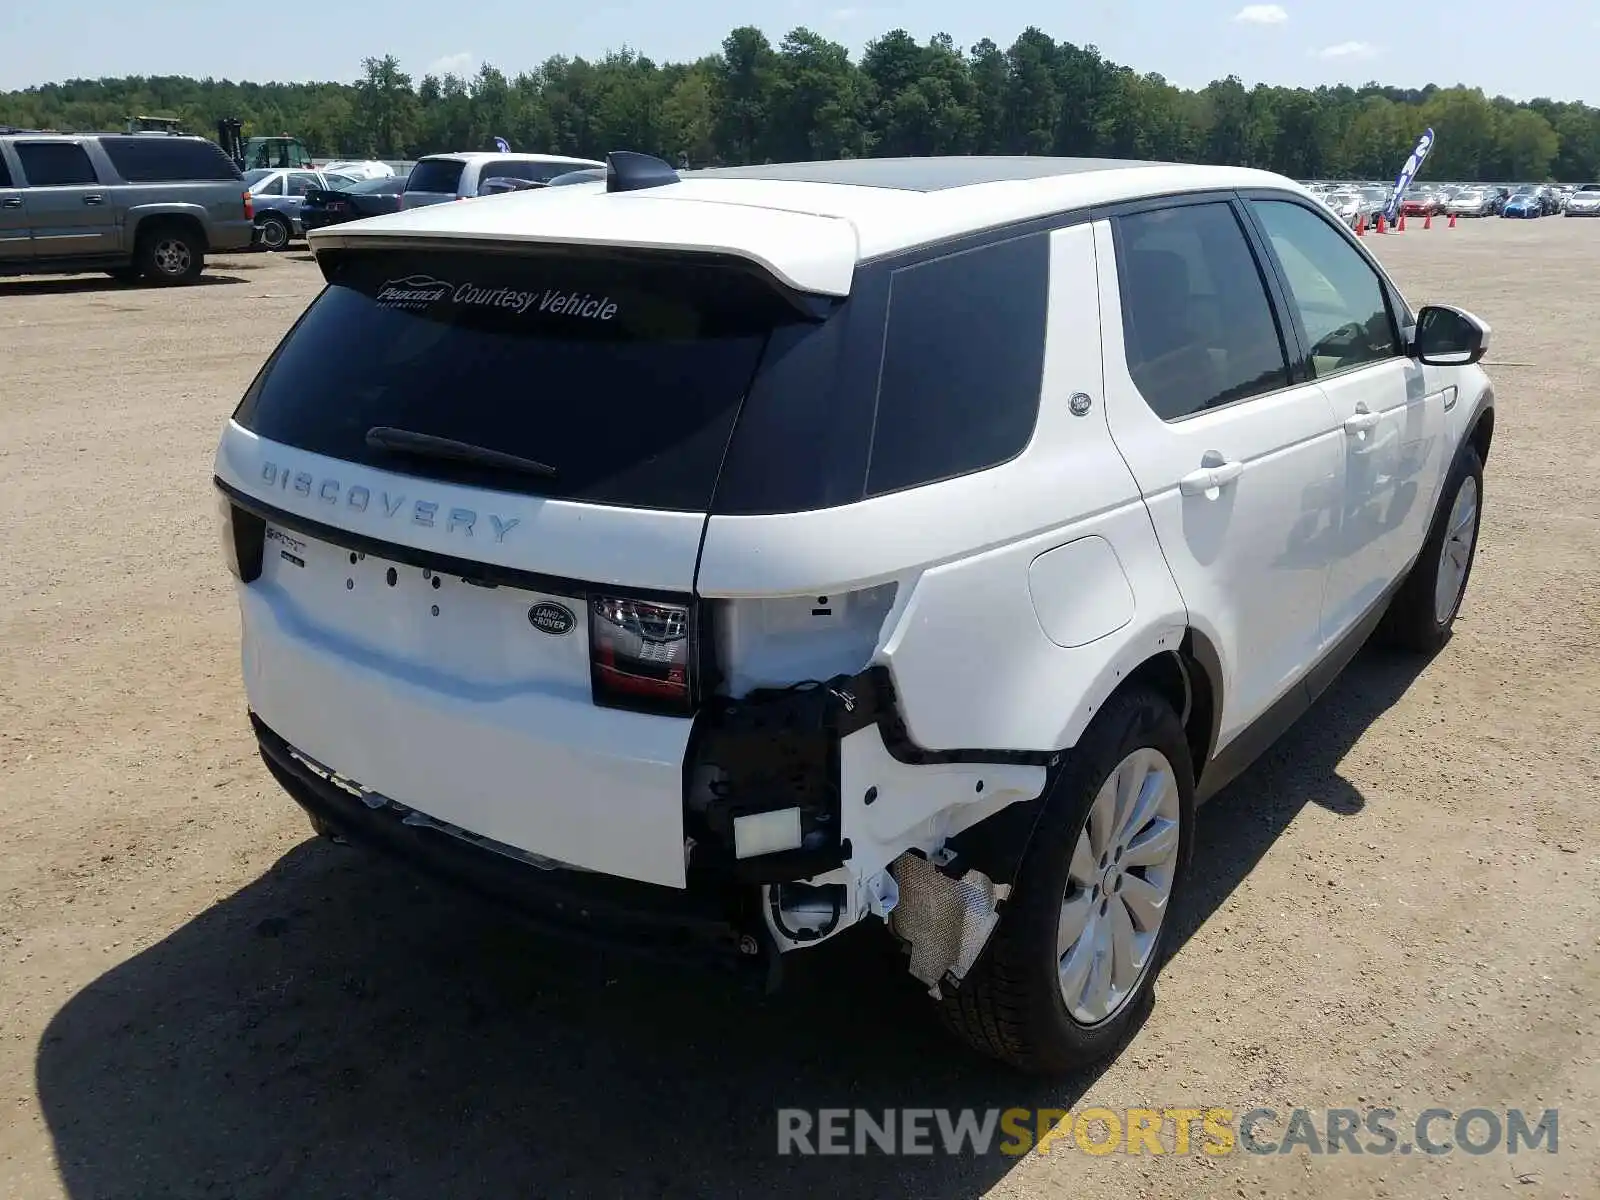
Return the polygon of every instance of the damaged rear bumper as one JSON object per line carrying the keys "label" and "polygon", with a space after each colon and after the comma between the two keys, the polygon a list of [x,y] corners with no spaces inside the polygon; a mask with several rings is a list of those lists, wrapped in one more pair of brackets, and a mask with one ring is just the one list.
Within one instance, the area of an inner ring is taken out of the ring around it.
{"label": "damaged rear bumper", "polygon": [[[449,883],[509,904],[540,927],[555,933],[641,952],[768,965],[780,954],[827,940],[871,916],[882,919],[908,950],[910,972],[935,992],[958,984],[988,942],[1027,844],[1058,755],[1015,751],[928,750],[912,744],[900,720],[888,671],[875,667],[853,676],[715,701],[697,717],[684,768],[685,888],[666,887],[575,868],[449,825],[366,789],[309,759],[252,713],[262,757],[277,780],[319,825],[386,853]],[[769,816],[794,833],[793,844],[741,856],[740,821]]]}
{"label": "damaged rear bumper", "polygon": [[675,959],[699,959],[710,963],[759,965],[774,949],[761,941],[762,924],[751,903],[740,913],[737,894],[672,888],[566,867],[450,827],[382,797],[366,794],[304,757],[252,713],[260,753],[271,774],[315,823],[356,843],[399,860],[433,878],[508,907],[542,931],[591,944]]}

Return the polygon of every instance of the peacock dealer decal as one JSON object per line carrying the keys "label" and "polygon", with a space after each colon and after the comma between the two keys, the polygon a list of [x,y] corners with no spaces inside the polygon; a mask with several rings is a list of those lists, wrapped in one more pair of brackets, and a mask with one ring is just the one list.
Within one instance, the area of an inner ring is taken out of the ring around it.
{"label": "peacock dealer decal", "polygon": [[457,284],[431,276],[419,274],[386,281],[376,292],[373,300],[382,307],[417,312],[424,311],[443,301],[459,306],[504,310],[518,315],[534,312],[602,322],[614,320],[619,306],[608,295],[553,288],[525,290],[508,287],[491,287],[469,282]]}

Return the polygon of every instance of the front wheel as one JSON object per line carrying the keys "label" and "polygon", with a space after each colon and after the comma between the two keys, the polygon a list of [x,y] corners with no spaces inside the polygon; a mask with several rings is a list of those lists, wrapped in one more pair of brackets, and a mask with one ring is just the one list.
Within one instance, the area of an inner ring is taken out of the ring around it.
{"label": "front wheel", "polygon": [[1172,917],[1191,851],[1194,804],[1193,766],[1182,726],[1171,705],[1157,693],[1139,688],[1116,697],[1106,705],[1069,756],[1049,793],[1014,888],[988,947],[957,990],[941,999],[941,1015],[953,1032],[984,1054],[1029,1072],[1060,1075],[1115,1054],[1151,995],[1171,937]]}
{"label": "front wheel", "polygon": [[1448,478],[1441,503],[1428,537],[1407,578],[1393,598],[1384,619],[1387,641],[1398,650],[1433,655],[1448,641],[1465,594],[1475,556],[1482,511],[1483,467],[1475,448],[1464,445]]}

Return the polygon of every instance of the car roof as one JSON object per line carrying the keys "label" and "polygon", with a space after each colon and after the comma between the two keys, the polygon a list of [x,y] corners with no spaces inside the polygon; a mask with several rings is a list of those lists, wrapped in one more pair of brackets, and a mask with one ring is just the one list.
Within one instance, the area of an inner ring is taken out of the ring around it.
{"label": "car roof", "polygon": [[846,296],[856,263],[972,233],[1099,205],[1166,194],[1267,186],[1312,198],[1306,188],[1283,176],[1255,169],[1106,159],[965,156],[945,158],[852,160],[764,165],[684,172],[677,184],[608,193],[598,183],[515,193],[451,205],[423,207],[313,233],[313,248],[370,244],[387,237],[490,240],[620,246],[724,253],[753,260],[788,285],[806,291]]}
{"label": "car roof", "polygon": [[604,167],[605,163],[595,160],[574,156],[533,153],[486,151],[473,151],[432,154],[423,156],[416,161],[456,161],[466,163],[479,162],[492,159],[538,162],[581,163],[595,167]]}

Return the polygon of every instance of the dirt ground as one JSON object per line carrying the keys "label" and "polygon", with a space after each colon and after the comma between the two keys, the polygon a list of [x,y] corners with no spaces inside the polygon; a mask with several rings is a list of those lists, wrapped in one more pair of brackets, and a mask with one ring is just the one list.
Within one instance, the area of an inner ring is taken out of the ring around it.
{"label": "dirt ground", "polygon": [[[1055,1084],[1021,1081],[956,1049],[892,963],[855,950],[822,958],[776,998],[553,944],[356,851],[317,841],[253,752],[238,675],[236,612],[214,533],[210,461],[221,425],[264,356],[318,287],[316,269],[302,253],[218,260],[206,286],[174,291],[126,289],[99,278],[0,282],[0,1195],[19,1198],[725,1196],[1393,1197],[1600,1196],[1600,828],[1594,796],[1600,769],[1600,498],[1588,485],[1600,460],[1600,403],[1593,382],[1600,345],[1600,221],[1485,222],[1386,236],[1379,249],[1411,300],[1458,301],[1491,321],[1500,418],[1489,466],[1481,550],[1456,638],[1424,667],[1366,653],[1278,748],[1202,814],[1193,900],[1153,1013],[1120,1058],[1099,1074]],[[1271,1106],[1560,1110],[1558,1154],[1123,1156],[778,1158],[774,1108]]]}

